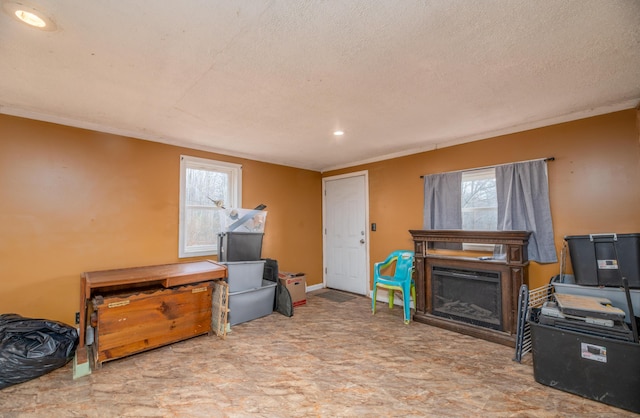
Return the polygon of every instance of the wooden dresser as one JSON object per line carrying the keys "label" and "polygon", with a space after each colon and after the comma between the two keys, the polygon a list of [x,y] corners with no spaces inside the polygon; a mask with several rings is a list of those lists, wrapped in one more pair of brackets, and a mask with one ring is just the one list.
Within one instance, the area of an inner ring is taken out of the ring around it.
{"label": "wooden dresser", "polygon": [[[82,273],[81,279],[80,316],[80,342],[77,353],[78,363],[86,363],[90,355],[94,367],[99,368],[103,362],[161,346],[202,334],[211,333],[212,295],[214,281],[227,278],[226,267],[211,261],[193,262],[130,268]],[[94,334],[90,338],[90,353],[87,352],[87,329]]]}

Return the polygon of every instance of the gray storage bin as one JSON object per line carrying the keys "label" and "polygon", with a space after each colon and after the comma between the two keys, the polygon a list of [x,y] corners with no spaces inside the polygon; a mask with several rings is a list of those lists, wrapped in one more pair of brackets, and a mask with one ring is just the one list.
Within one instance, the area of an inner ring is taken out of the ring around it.
{"label": "gray storage bin", "polygon": [[273,312],[275,297],[276,283],[263,280],[261,287],[253,289],[230,293],[229,296],[229,322],[231,326],[250,321],[270,314]]}
{"label": "gray storage bin", "polygon": [[265,262],[264,260],[260,260],[256,261],[226,262],[219,263],[228,267],[227,268],[229,291],[230,293],[258,288],[262,286],[263,275]]}

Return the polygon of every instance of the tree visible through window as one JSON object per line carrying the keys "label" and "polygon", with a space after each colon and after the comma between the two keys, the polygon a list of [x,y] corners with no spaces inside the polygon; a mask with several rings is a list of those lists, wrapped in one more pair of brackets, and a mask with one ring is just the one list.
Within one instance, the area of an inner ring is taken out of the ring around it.
{"label": "tree visible through window", "polygon": [[497,230],[497,200],[495,170],[493,167],[487,169],[475,170],[462,173],[461,189],[462,197],[462,228],[465,230]]}
{"label": "tree visible through window", "polygon": [[[432,174],[424,176],[424,197],[423,220],[424,229],[502,230],[530,231],[528,250],[528,260],[543,263],[555,263],[557,260],[549,198],[547,167],[546,158],[515,163],[498,165],[490,168]],[[463,243],[463,249],[489,251],[488,244],[479,244]],[[494,257],[505,257],[504,253],[498,248],[493,248]]]}
{"label": "tree visible through window", "polygon": [[218,234],[221,230],[220,225],[220,212],[223,208],[240,207],[241,169],[240,165],[186,156],[181,156],[180,226],[180,234],[179,257],[186,257],[217,254]]}

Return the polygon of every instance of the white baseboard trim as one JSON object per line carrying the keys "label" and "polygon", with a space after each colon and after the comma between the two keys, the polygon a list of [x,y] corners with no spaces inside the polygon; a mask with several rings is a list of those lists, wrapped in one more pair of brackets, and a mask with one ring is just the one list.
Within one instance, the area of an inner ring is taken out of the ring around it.
{"label": "white baseboard trim", "polygon": [[[381,302],[388,303],[388,290],[379,287],[376,300]],[[404,306],[403,302],[402,293],[397,291],[394,295],[394,305],[400,306]],[[325,287],[323,283],[314,285],[306,286],[306,292],[310,292],[323,289]],[[373,290],[369,288],[369,297],[373,296]],[[410,308],[415,309],[415,305],[412,300]]]}
{"label": "white baseboard trim", "polygon": [[322,284],[310,285],[312,286],[306,286],[306,292],[309,292],[322,289],[324,288],[324,284],[320,283]]}

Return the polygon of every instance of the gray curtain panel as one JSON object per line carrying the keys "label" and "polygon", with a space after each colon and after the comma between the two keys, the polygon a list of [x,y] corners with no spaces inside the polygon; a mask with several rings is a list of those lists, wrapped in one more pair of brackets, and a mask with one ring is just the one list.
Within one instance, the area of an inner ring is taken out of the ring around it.
{"label": "gray curtain panel", "polygon": [[496,166],[497,210],[498,230],[524,230],[532,232],[528,245],[528,258],[539,263],[553,263],[557,261],[550,207],[546,164],[544,160],[533,161]]}
{"label": "gray curtain panel", "polygon": [[462,173],[459,172],[424,175],[424,196],[423,229],[462,229],[461,193],[461,183]]}

